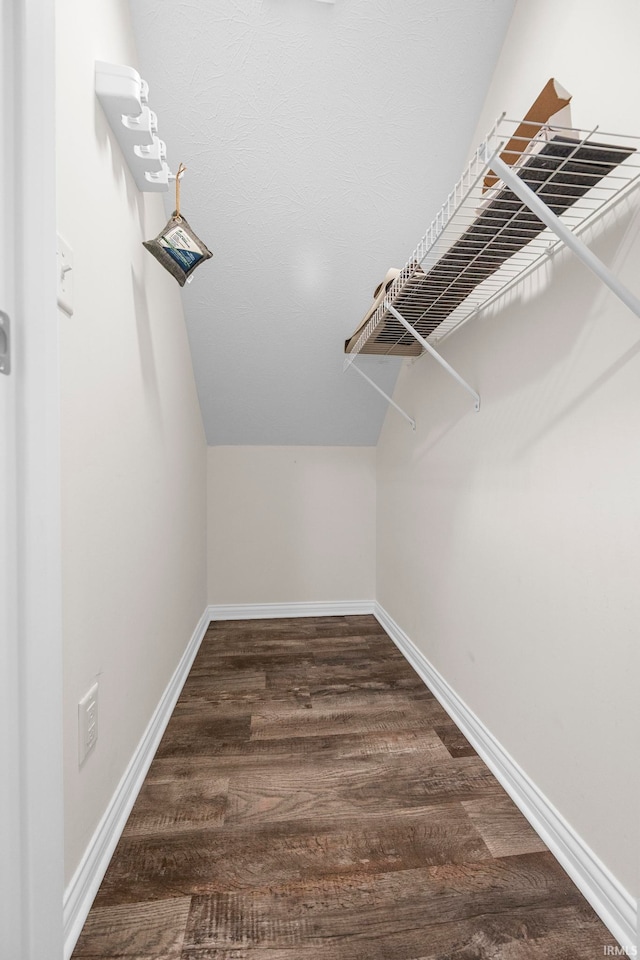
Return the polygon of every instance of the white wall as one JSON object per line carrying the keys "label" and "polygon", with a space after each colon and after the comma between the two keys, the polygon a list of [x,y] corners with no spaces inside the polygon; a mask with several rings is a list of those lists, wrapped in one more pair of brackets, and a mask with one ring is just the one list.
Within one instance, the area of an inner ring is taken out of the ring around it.
{"label": "white wall", "polygon": [[[475,414],[471,398],[428,357],[403,368],[393,397],[418,419],[416,434],[390,409],[378,448],[378,600],[631,894],[638,895],[638,650],[640,543],[640,332],[639,321],[566,252],[442,345],[442,353],[482,394],[482,412]],[[640,78],[636,46],[640,30],[640,7],[635,0],[616,0],[605,7],[591,0],[520,0],[485,105],[477,140],[501,111],[521,116],[551,75],[572,92],[574,122],[623,133],[638,133],[637,95]],[[620,204],[615,221],[591,237],[593,247],[631,289],[639,293],[640,218],[636,199]]]}
{"label": "white wall", "polygon": [[254,447],[222,446],[208,448],[208,549],[209,603],[230,604],[361,600],[373,600],[375,587],[375,447]]}
{"label": "white wall", "polygon": [[[57,86],[58,230],[74,250],[74,316],[60,315],[62,407],[62,487],[66,879],[73,874],[206,605],[206,450],[178,286],[140,244],[156,234],[166,220],[160,196],[139,194],[94,94],[94,60],[136,65],[126,0],[57,0]],[[96,678],[99,682],[99,740],[80,770],[77,754],[77,703]]]}

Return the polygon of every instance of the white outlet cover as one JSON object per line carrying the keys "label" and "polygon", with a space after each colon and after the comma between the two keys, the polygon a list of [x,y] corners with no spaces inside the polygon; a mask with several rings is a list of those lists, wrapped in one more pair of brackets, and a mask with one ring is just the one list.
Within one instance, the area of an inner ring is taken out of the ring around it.
{"label": "white outlet cover", "polygon": [[82,765],[88,754],[96,745],[98,734],[98,686],[97,681],[78,703],[78,733],[79,765]]}
{"label": "white outlet cover", "polygon": [[60,235],[57,235],[57,301],[60,308],[71,317],[74,311],[73,302],[73,250]]}

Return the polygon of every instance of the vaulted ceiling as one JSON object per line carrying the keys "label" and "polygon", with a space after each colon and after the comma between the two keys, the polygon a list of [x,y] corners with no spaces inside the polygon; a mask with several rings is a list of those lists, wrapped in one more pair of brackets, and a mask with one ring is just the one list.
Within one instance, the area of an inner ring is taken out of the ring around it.
{"label": "vaulted ceiling", "polygon": [[[215,255],[182,291],[199,397],[209,444],[288,444],[375,445],[387,403],[353,371],[343,372],[343,344],[370,305],[373,290],[390,266],[402,266],[460,174],[515,0],[130,0],[142,76],[146,79],[171,168],[187,164],[182,191],[182,212]],[[358,362],[386,391],[392,390],[400,361],[361,357]]]}

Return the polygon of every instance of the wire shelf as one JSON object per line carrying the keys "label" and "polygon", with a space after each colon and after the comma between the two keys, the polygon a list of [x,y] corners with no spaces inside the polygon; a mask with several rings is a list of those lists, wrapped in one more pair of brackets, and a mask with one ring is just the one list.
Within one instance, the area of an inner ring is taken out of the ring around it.
{"label": "wire shelf", "polygon": [[385,299],[345,344],[348,362],[358,353],[397,356],[417,356],[424,348],[388,309],[391,304],[424,341],[437,344],[491,302],[563,242],[491,168],[499,157],[576,236],[640,178],[640,137],[629,136],[528,123],[536,129],[535,136],[521,136],[523,122],[502,117],[485,139],[402,270],[387,290]]}

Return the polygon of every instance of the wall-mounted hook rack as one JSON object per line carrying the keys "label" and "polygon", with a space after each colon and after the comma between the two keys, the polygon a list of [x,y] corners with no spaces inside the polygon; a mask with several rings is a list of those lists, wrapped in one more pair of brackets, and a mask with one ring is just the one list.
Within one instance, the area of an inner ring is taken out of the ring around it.
{"label": "wall-mounted hook rack", "polygon": [[176,180],[166,161],[166,144],[158,137],[157,116],[148,106],[148,86],[135,69],[127,66],[97,61],[95,65],[95,77],[96,93],[139,190],[143,192],[166,192],[171,180]]}

